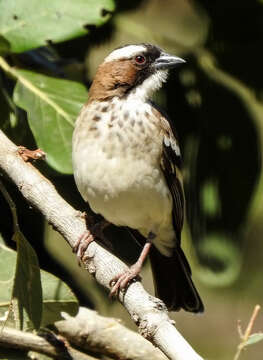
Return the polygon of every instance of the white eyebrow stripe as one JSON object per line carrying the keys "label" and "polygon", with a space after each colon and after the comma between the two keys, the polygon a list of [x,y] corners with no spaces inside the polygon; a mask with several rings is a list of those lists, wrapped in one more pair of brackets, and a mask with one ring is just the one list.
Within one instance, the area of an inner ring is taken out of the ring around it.
{"label": "white eyebrow stripe", "polygon": [[144,46],[140,45],[129,45],[122,48],[118,49],[117,49],[110,53],[104,60],[104,62],[107,62],[123,58],[129,58],[138,53],[147,51],[146,50],[146,48]]}

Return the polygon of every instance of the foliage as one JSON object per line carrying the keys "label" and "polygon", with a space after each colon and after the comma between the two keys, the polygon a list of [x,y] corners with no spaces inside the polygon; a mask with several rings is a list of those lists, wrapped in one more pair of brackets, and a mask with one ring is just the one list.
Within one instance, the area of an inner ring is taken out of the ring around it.
{"label": "foliage", "polygon": [[100,25],[109,19],[109,14],[114,8],[113,0],[102,0],[98,1],[90,0],[75,0],[74,2],[61,0],[45,1],[31,0],[29,4],[26,0],[11,0],[7,2],[4,0],[0,0],[0,30],[1,38],[0,49],[5,52],[8,48],[8,52],[17,53],[43,46],[50,42],[59,42],[85,35],[90,25]]}
{"label": "foliage", "polygon": [[[71,156],[71,140],[75,120],[83,104],[87,98],[87,92],[82,84],[68,80],[56,79],[32,72],[19,70],[15,71],[18,81],[14,91],[14,102],[23,109],[28,112],[28,121],[33,134],[39,147],[48,154],[47,161],[54,169],[63,173],[72,173]],[[59,150],[57,145],[59,143]]]}
{"label": "foliage", "polygon": [[39,269],[36,255],[33,249],[24,237],[22,233],[17,233],[15,240],[19,245],[17,253],[4,245],[2,239],[0,239],[0,283],[2,288],[5,287],[5,291],[1,291],[0,298],[0,317],[2,320],[2,324],[27,330],[32,328],[36,329],[53,323],[61,318],[62,311],[75,315],[77,311],[78,305],[77,300],[68,286],[55,276],[51,274]]}

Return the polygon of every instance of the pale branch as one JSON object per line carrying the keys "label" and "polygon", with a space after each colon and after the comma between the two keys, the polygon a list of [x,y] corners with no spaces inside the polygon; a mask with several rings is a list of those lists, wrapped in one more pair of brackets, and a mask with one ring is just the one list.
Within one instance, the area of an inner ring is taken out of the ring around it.
{"label": "pale branch", "polygon": [[[241,341],[237,348],[237,351],[235,355],[234,360],[238,360],[239,359],[241,354],[246,348],[250,337],[253,336],[252,331],[255,321],[261,308],[260,305],[256,305],[254,308],[252,315],[250,319],[247,327],[244,333],[243,332],[241,326],[241,321],[238,321],[238,331],[240,338]],[[253,334],[256,335],[260,335],[258,334]]]}
{"label": "pale branch", "polygon": [[[53,227],[64,237],[72,248],[76,242],[86,229],[85,221],[81,213],[70,206],[57,192],[52,183],[48,180],[32,165],[23,161],[17,152],[17,147],[0,130],[0,167],[10,178],[17,186],[27,201],[39,210]],[[202,359],[175,328],[174,323],[168,316],[168,312],[163,302],[147,293],[144,289],[141,283],[137,281],[131,284],[125,293],[120,292],[119,297],[119,301],[123,304],[138,327],[141,334],[164,352],[167,357],[172,360],[202,360]],[[89,245],[85,255],[85,259],[84,266],[96,279],[103,286],[110,289],[110,282],[115,276],[124,271],[127,267],[122,261],[94,242]]]}
{"label": "pale branch", "polygon": [[80,306],[78,314],[74,317],[62,312],[62,316],[66,319],[55,322],[55,326],[59,334],[66,338],[70,343],[81,349],[90,351],[108,356],[113,359],[132,360],[167,360],[167,358],[160,350],[156,348],[148,341],[138,334],[122,325],[117,319],[101,316],[95,311]]}
{"label": "pale branch", "polygon": [[[22,351],[32,351],[50,356],[54,359],[63,360],[96,360],[95,358],[81,352],[71,347],[65,340],[61,339],[56,339],[53,334],[50,336],[50,340],[48,340],[44,337],[36,335],[31,333],[18,330],[11,328],[5,327],[0,330],[0,348],[3,347],[10,349],[18,349]],[[51,341],[51,336],[53,338]]]}

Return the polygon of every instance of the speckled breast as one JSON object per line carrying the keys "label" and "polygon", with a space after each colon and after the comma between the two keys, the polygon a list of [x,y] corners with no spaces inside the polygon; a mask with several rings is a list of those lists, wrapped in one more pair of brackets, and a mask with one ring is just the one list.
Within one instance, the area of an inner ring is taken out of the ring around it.
{"label": "speckled breast", "polygon": [[153,216],[157,223],[166,221],[166,211],[171,212],[171,198],[160,167],[160,160],[162,148],[162,141],[161,130],[149,104],[137,102],[125,102],[118,100],[109,102],[93,103],[83,108],[76,124],[73,139],[73,157],[74,175],[79,191],[94,211],[100,213],[108,220],[118,225],[122,225],[139,228],[139,226],[148,228],[148,223],[153,222]]}

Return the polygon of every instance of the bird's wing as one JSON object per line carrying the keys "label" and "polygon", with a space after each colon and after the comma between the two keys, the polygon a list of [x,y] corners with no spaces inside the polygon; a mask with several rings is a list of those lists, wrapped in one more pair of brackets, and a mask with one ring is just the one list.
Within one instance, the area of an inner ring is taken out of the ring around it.
{"label": "bird's wing", "polygon": [[161,159],[161,168],[165,177],[168,186],[172,196],[173,202],[173,209],[172,214],[173,218],[173,222],[178,242],[180,242],[181,231],[183,226],[184,216],[184,202],[185,204],[184,195],[182,175],[180,170],[182,165],[182,160],[178,141],[175,130],[172,125],[171,121],[168,120],[168,118],[155,104],[151,103],[153,110],[160,120],[160,124],[163,136],[163,147]]}

